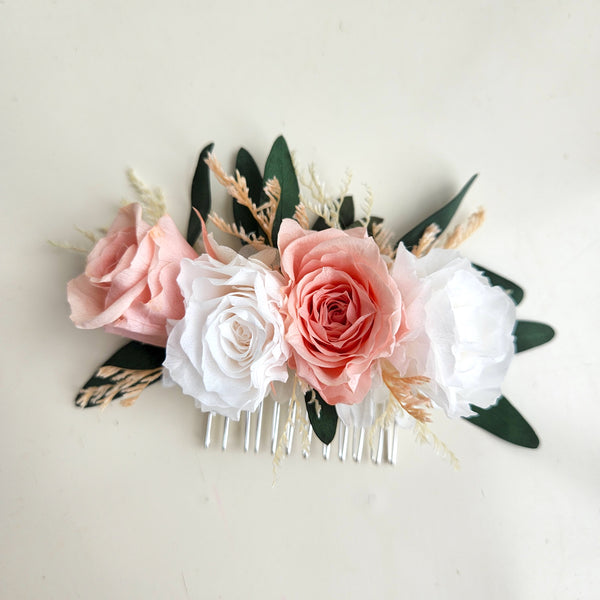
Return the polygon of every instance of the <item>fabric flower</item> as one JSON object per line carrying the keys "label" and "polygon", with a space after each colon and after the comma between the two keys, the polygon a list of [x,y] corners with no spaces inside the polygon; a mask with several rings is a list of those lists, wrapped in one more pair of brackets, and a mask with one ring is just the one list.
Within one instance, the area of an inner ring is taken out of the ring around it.
{"label": "fabric flower", "polygon": [[152,226],[142,220],[142,207],[137,202],[121,208],[107,235],[98,242],[88,256],[85,272],[68,283],[67,294],[72,313],[71,318],[77,327],[87,329],[102,327],[106,330],[138,341],[165,347],[167,337],[166,324],[167,318],[177,319],[182,317],[184,309],[183,299],[176,281],[182,258],[195,258],[197,254],[181,235],[171,218],[167,215],[160,218],[156,225]]}
{"label": "fabric flower", "polygon": [[169,323],[172,327],[168,339],[164,364],[167,383],[176,382],[186,394],[194,397],[197,406],[205,411],[213,411],[236,420],[240,418],[240,411],[254,411],[270,390],[272,382],[288,380],[287,360],[290,352],[284,338],[283,320],[279,312],[282,296],[281,290],[284,282],[280,274],[269,269],[261,260],[262,253],[246,258],[229,249],[210,244],[205,238],[208,253],[194,260],[183,260],[178,282],[185,300],[186,310],[182,320]]}
{"label": "fabric flower", "polygon": [[287,280],[283,310],[285,316],[286,336],[292,350],[290,364],[301,378],[317,390],[327,404],[354,404],[362,401],[371,386],[372,370],[377,359],[390,356],[401,333],[402,313],[401,296],[373,239],[369,238],[365,229],[306,231],[291,219],[283,219],[278,236],[278,244],[281,256],[281,269]]}
{"label": "fabric flower", "polygon": [[406,253],[398,253],[392,273],[403,292],[407,282],[419,278],[421,285],[408,284],[415,292],[413,319],[415,324],[413,336],[408,335],[397,348],[392,361],[403,374],[428,376],[431,381],[422,388],[432,401],[445,410],[449,417],[472,416],[470,404],[485,408],[493,405],[501,393],[500,388],[514,353],[513,331],[516,317],[515,304],[501,288],[492,286],[473,266],[455,250],[433,249],[425,257],[417,259]]}

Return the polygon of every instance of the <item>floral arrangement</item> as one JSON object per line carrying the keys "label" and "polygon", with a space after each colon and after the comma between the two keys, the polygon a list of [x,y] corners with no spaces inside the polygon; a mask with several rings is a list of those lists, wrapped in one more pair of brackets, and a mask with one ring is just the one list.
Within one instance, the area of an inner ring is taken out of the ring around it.
{"label": "floral arrangement", "polygon": [[[269,394],[277,402],[305,403],[311,428],[326,445],[334,438],[338,419],[348,426],[367,428],[396,422],[423,434],[435,410],[452,418],[461,417],[512,443],[537,448],[538,436],[500,390],[514,353],[539,345],[552,338],[553,330],[542,323],[516,320],[516,310],[524,291],[509,280],[472,263],[455,249],[482,224],[481,208],[454,229],[447,227],[476,176],[472,177],[453,200],[396,240],[372,212],[371,193],[362,203],[362,216],[357,219],[347,177],[340,195],[329,196],[312,168],[301,178],[283,136],[278,138],[270,151],[263,174],[245,148],[238,151],[234,177],[226,173],[208,145],[200,155],[191,190],[192,207],[185,238],[167,213],[162,193],[145,186],[132,171],[129,175],[140,202],[124,205],[103,237],[87,234],[94,242],[84,273],[69,282],[67,292],[74,324],[83,329],[101,328],[132,340],[107,360],[77,394],[76,405],[84,407],[107,404],[116,399],[131,405],[145,387],[163,377],[165,385],[178,385],[202,410],[238,420],[243,411],[255,412]],[[211,173],[233,198],[233,223],[211,212]],[[238,250],[219,244],[207,230],[207,222],[237,239]]]}

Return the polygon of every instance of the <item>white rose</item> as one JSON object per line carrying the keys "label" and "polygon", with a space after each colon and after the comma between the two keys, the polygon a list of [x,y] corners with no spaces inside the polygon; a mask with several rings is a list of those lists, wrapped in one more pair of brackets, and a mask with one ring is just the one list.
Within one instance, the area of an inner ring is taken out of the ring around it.
{"label": "white rose", "polygon": [[415,272],[424,285],[422,299],[425,318],[424,327],[430,346],[423,374],[431,379],[425,390],[435,404],[443,408],[450,417],[468,416],[474,414],[468,405],[473,404],[483,408],[491,406],[501,394],[500,388],[514,353],[513,333],[516,315],[515,305],[506,293],[499,287],[493,287],[473,266],[455,250],[432,249],[425,257],[415,260]]}
{"label": "white rose", "polygon": [[185,393],[195,398],[196,405],[204,411],[213,411],[236,420],[240,418],[240,411],[254,411],[270,390],[270,384],[276,381],[285,382],[288,378],[287,362],[289,350],[284,338],[284,325],[278,309],[282,301],[281,290],[284,284],[282,277],[256,258],[246,258],[230,250],[215,246],[210,249],[212,255],[204,254],[194,260],[182,260],[180,275],[177,280],[184,297],[186,310],[183,319],[171,322],[164,365],[167,383],[176,382]]}

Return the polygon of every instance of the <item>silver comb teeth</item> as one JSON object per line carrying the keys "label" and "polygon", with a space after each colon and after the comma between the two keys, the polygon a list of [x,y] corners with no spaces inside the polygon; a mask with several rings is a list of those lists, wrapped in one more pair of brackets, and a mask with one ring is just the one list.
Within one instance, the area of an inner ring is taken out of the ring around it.
{"label": "silver comb teeth", "polygon": [[[260,451],[263,434],[263,422],[267,401],[272,403],[271,417],[270,446],[271,455],[276,453],[279,442],[282,405],[269,399],[264,401],[255,412],[244,411],[239,422],[232,421],[229,417],[223,417],[213,412],[206,413],[204,424],[204,447],[209,448],[215,436],[214,431],[221,431],[221,447],[224,452],[229,444],[242,447],[244,452],[248,452],[252,444],[252,437],[254,433],[253,449],[256,454]],[[376,426],[369,455],[373,463],[377,465],[384,463],[396,465],[398,445],[397,424],[387,428]],[[350,449],[352,458],[355,462],[360,463],[363,457],[366,439],[369,433],[365,428],[354,427],[350,428],[339,420],[337,431],[338,457],[341,462],[345,462]],[[285,426],[287,430],[287,442],[283,448],[286,455],[292,454],[296,426],[298,422],[298,412],[301,411],[301,420],[308,423],[308,415],[304,406],[290,401],[286,411]],[[313,429],[308,427],[308,440],[303,440],[302,457],[309,458],[313,444]],[[322,456],[324,460],[330,460],[333,442],[328,445],[322,444]],[[218,427],[218,421],[222,421],[222,427]]]}

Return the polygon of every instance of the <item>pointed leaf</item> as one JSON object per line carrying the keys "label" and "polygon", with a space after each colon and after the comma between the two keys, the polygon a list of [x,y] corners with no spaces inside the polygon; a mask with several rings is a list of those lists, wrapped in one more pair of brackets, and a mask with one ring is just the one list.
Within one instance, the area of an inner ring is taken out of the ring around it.
{"label": "pointed leaf", "polygon": [[494,286],[498,286],[504,289],[515,303],[515,305],[519,305],[523,299],[524,295],[524,290],[519,286],[513,282],[477,264],[473,264],[474,268],[482,272],[483,275],[489,279],[490,283]]}
{"label": "pointed leaf", "polygon": [[408,232],[397,242],[396,247],[401,241],[410,252],[414,246],[417,245],[426,228],[433,223],[437,224],[443,233],[446,228],[459,207],[461,202],[476,178],[478,174],[474,174],[471,178],[463,187],[454,199],[453,199],[441,208]]}
{"label": "pointed leaf", "polygon": [[537,448],[539,445],[539,439],[534,430],[522,416],[510,403],[503,395],[498,400],[496,404],[486,409],[471,405],[471,409],[477,413],[477,416],[466,417],[466,420],[500,438],[513,444],[528,448]]}
{"label": "pointed leaf", "polygon": [[[249,189],[249,195],[252,202],[258,206],[260,203],[263,184],[263,180],[256,162],[245,148],[241,148],[237,154],[236,163],[236,170],[246,179],[246,183]],[[239,204],[234,198],[233,200],[233,210],[234,220],[238,227],[242,227],[247,234],[253,233],[266,239],[266,236],[248,208]]]}
{"label": "pointed leaf", "polygon": [[204,161],[215,145],[212,142],[201,151],[191,187],[191,205],[192,207],[188,221],[187,240],[190,245],[194,244],[198,238],[201,232],[201,224],[194,210],[194,207],[198,211],[204,220],[206,221],[211,208],[210,170]]}
{"label": "pointed leaf", "polygon": [[76,406],[87,407],[107,404],[114,400],[120,399],[125,403],[132,403],[147,386],[159,380],[162,374],[162,366],[165,356],[165,349],[133,341],[127,344],[105,361],[79,391],[75,400]]}
{"label": "pointed leaf", "polygon": [[542,345],[550,341],[555,335],[553,328],[546,324],[540,322],[528,321],[521,321],[517,321],[514,333],[515,337],[515,349],[517,353]]}
{"label": "pointed leaf", "polygon": [[[326,445],[330,443],[334,439],[336,431],[338,418],[337,412],[334,406],[327,404],[316,390],[312,390],[305,393],[305,401],[310,422],[317,437]],[[313,393],[319,404],[320,408],[319,416],[317,416],[316,404],[313,400]]]}
{"label": "pointed leaf", "polygon": [[[285,218],[293,218],[296,206],[299,202],[299,186],[292,160],[287,144],[283,136],[279,136],[275,141],[270,152],[265,165],[264,178],[264,183],[276,176],[281,188],[281,195],[273,227],[272,236],[273,245],[276,246],[277,242],[277,237],[281,222]],[[263,190],[261,203],[267,201],[267,197]]]}
{"label": "pointed leaf", "polygon": [[[345,229],[354,226],[354,205],[352,196],[345,196],[340,207],[339,220],[340,228]],[[317,231],[324,230],[330,228],[322,217],[318,217],[312,227],[312,230]]]}
{"label": "pointed leaf", "polygon": [[[368,223],[366,228],[368,235],[373,236],[373,226],[383,223],[383,218],[375,216],[371,216]],[[346,229],[358,227],[363,227],[363,223],[359,220],[356,220],[349,225]]]}
{"label": "pointed leaf", "polygon": [[355,216],[354,204],[352,196],[345,196],[342,203],[340,208],[339,217],[340,227],[343,229],[347,229],[354,222]]}

